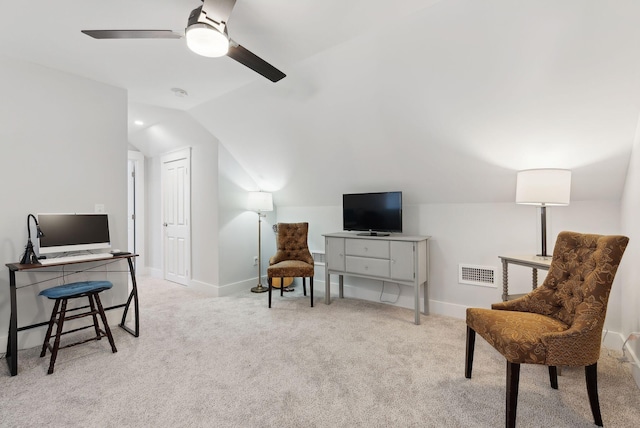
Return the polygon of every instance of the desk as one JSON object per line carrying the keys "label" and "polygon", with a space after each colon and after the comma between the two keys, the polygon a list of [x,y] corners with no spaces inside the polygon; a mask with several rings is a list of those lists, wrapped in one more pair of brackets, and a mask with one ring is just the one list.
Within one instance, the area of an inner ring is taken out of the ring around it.
{"label": "desk", "polygon": [[[18,342],[17,333],[21,331],[46,325],[48,325],[48,321],[29,325],[21,327],[17,326],[18,313],[16,293],[16,272],[26,272],[41,269],[59,266],[66,266],[80,263],[101,262],[112,263],[116,261],[125,259],[128,263],[129,270],[132,282],[132,289],[125,303],[105,308],[105,310],[110,310],[124,307],[124,310],[121,322],[119,326],[129,333],[136,337],[139,337],[139,309],[138,294],[134,268],[132,260],[138,254],[125,254],[121,255],[115,255],[111,258],[104,259],[95,259],[47,264],[49,265],[9,263],[5,265],[9,268],[10,282],[10,299],[11,311],[9,329],[9,335],[7,345],[6,359],[12,376],[18,375]],[[132,299],[134,303],[135,319],[135,329],[133,330],[126,326],[125,322]]]}
{"label": "desk", "polygon": [[532,269],[532,289],[536,289],[538,280],[537,275],[537,269],[549,270],[551,262],[551,257],[547,257],[528,255],[523,256],[499,256],[502,262],[503,270],[503,289],[502,300],[506,302],[509,298],[508,289],[508,265],[513,264],[528,267]]}

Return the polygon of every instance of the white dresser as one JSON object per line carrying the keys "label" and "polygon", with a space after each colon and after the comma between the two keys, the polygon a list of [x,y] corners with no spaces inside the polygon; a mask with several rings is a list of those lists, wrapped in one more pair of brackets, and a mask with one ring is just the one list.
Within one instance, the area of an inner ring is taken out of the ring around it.
{"label": "white dresser", "polygon": [[420,325],[420,286],[424,284],[424,312],[427,313],[427,289],[429,273],[429,255],[428,236],[391,235],[387,236],[360,236],[354,233],[341,232],[322,235],[325,239],[325,303],[330,304],[330,274],[339,274],[339,297],[343,299],[343,276],[345,275],[392,282],[405,285],[413,286],[415,291],[415,323]]}

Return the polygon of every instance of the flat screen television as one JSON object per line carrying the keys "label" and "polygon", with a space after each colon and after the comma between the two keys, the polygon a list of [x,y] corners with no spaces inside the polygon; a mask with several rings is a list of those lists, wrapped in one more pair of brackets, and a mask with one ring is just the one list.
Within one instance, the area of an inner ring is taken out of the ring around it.
{"label": "flat screen television", "polygon": [[347,231],[363,231],[359,235],[383,236],[393,232],[402,233],[402,192],[398,191],[391,192],[364,193],[348,194],[343,194],[343,229]]}
{"label": "flat screen television", "polygon": [[109,230],[108,215],[104,213],[92,214],[50,214],[38,214],[38,223],[44,236],[39,238],[39,254],[47,254],[65,252],[87,251],[92,250],[107,249],[111,247]]}

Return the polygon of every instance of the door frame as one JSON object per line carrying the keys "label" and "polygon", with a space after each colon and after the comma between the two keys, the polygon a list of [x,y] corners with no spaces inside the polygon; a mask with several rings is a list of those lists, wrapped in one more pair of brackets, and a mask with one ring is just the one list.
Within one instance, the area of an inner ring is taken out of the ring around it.
{"label": "door frame", "polygon": [[[136,151],[128,150],[128,162],[132,161],[134,164],[135,182],[134,187],[134,208],[135,216],[134,221],[135,237],[135,251],[139,256],[134,259],[137,272],[145,274],[140,270],[146,270],[145,232],[145,158],[143,153]],[[128,176],[127,181],[131,178]],[[128,227],[128,219],[127,221],[127,229]]]}

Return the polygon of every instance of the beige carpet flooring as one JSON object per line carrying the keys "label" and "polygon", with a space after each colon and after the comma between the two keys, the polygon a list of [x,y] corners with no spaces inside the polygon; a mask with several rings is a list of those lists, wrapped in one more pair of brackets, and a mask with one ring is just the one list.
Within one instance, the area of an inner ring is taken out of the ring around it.
{"label": "beige carpet flooring", "polygon": [[[484,427],[504,427],[505,360],[478,336],[472,379],[464,379],[465,321],[434,315],[423,317],[421,326],[413,325],[413,311],[388,305],[349,299],[336,299],[328,306],[318,291],[314,309],[300,291],[274,296],[273,309],[267,309],[267,295],[245,292],[231,297],[211,298],[175,284],[149,278],[140,278],[141,335],[138,339],[112,325],[118,352],[112,355],[105,339],[60,351],[54,375],[47,375],[48,358],[39,358],[39,348],[20,351],[19,376],[10,377],[4,360],[0,361],[0,427]],[[518,412],[518,427],[594,427],[587,397],[583,369],[563,369],[558,391],[550,388],[546,366],[522,366]],[[640,393],[631,376],[629,366],[618,361],[621,352],[604,349],[599,365],[599,392],[604,425],[610,427],[636,427],[640,421]]]}

